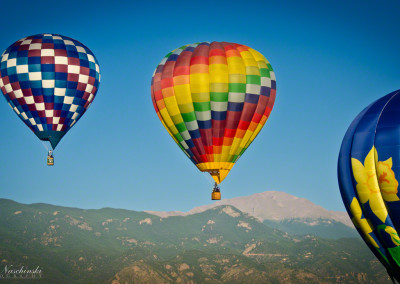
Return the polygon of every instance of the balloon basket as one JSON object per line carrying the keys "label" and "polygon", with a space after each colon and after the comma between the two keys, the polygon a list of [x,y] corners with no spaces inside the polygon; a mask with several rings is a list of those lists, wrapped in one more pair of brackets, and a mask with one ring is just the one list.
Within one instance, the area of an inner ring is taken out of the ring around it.
{"label": "balloon basket", "polygon": [[222,193],[213,191],[212,194],[211,199],[214,200],[221,200],[221,194]]}
{"label": "balloon basket", "polygon": [[53,166],[54,164],[54,158],[49,156],[47,158],[47,165],[49,166]]}
{"label": "balloon basket", "polygon": [[211,198],[213,200],[221,200],[221,194],[220,189],[217,183],[215,183],[212,193]]}

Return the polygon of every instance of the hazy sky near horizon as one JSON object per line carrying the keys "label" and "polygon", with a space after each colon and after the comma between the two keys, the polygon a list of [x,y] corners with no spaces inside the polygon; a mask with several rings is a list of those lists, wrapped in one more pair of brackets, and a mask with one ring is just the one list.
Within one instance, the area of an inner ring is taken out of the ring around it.
{"label": "hazy sky near horizon", "polygon": [[7,198],[24,203],[40,202],[83,208],[115,207],[136,210],[174,210],[187,211],[194,207],[211,203],[210,196],[213,181],[209,176],[198,171],[174,143],[160,123],[152,106],[150,95],[150,80],[155,67],[168,52],[182,45],[202,41],[228,41],[247,45],[261,52],[272,63],[277,79],[277,98],[269,121],[254,142],[239,160],[221,186],[223,198],[243,196],[270,190],[281,191],[307,199],[330,210],[344,210],[337,183],[337,158],[341,142],[347,128],[356,115],[371,102],[388,93],[400,88],[400,1],[278,1],[75,1],[23,1],[5,1],[1,4],[3,28],[0,32],[0,49],[3,50],[20,38],[39,33],[55,33],[71,37],[83,43],[93,51],[100,63],[102,79],[96,99],[84,116],[61,141],[55,152],[55,167],[48,167],[45,162],[46,151],[42,144],[9,107],[4,99],[0,99],[0,198]]}

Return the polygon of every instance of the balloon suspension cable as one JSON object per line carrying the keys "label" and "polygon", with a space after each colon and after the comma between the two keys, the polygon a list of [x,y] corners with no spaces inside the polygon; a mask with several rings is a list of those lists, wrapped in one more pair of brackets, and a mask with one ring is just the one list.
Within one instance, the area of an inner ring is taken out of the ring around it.
{"label": "balloon suspension cable", "polygon": [[40,140],[43,146],[46,150],[47,151],[49,151],[49,147],[47,145],[45,141]]}
{"label": "balloon suspension cable", "polygon": [[208,172],[202,172],[203,177],[207,180],[210,184],[211,185],[215,182],[213,178],[212,178]]}

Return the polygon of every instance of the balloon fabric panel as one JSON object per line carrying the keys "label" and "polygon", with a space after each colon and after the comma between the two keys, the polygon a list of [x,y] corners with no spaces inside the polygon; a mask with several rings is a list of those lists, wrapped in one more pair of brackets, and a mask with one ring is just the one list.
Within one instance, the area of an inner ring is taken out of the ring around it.
{"label": "balloon fabric panel", "polygon": [[400,239],[398,233],[400,226],[399,222],[400,212],[400,200],[398,196],[398,178],[400,174],[400,121],[399,117],[400,109],[400,91],[396,91],[385,96],[373,103],[357,116],[349,128],[343,140],[338,163],[338,175],[339,185],[345,206],[356,227],[370,248],[387,269],[391,275],[400,281]]}
{"label": "balloon fabric panel", "polygon": [[342,143],[339,156],[338,165],[338,176],[339,186],[344,204],[347,211],[356,228],[371,250],[379,260],[387,266],[388,264],[385,251],[377,240],[372,226],[363,215],[354,185],[353,180],[351,161],[350,154],[354,133],[361,119],[369,108],[368,107],[356,117],[347,131]]}
{"label": "balloon fabric panel", "polygon": [[183,46],[170,53],[160,62],[153,75],[151,88],[153,104],[158,115],[166,129],[185,153],[200,170],[209,172],[217,183],[221,182],[226,176],[234,164],[248,147],[257,135],[267,120],[273,107],[276,93],[275,75],[269,62],[258,52],[246,46],[232,43],[220,42],[202,42]]}
{"label": "balloon fabric panel", "polygon": [[54,149],[61,139],[82,116],[95,98],[100,82],[100,72],[98,63],[94,55],[88,48],[78,41],[64,36],[52,34],[40,34],[21,39],[5,50],[1,56],[0,71],[0,87],[8,103],[21,119],[36,135],[41,140],[50,141]]}

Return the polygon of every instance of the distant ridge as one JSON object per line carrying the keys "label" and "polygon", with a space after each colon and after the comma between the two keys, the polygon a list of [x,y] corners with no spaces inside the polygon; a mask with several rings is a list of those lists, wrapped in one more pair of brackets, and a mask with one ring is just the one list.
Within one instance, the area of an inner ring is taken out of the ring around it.
{"label": "distant ridge", "polygon": [[[24,283],[18,279],[3,282],[5,267],[32,269],[39,266],[41,271],[34,283],[52,284],[89,283],[274,283],[391,283],[384,268],[369,250],[355,230],[333,220],[305,218],[295,218],[278,221],[266,220],[262,222],[232,205],[223,205],[195,214],[163,218],[143,212],[111,208],[93,209],[82,209],[38,203],[28,205],[0,198],[0,283]],[[266,204],[262,199],[276,197],[269,207],[272,211],[284,194],[274,192],[255,195],[262,205]],[[280,205],[285,208],[286,202]]]}
{"label": "distant ridge", "polygon": [[295,218],[308,219],[328,219],[337,221],[349,227],[353,228],[353,225],[349,217],[346,212],[336,211],[330,211],[304,198],[300,198],[284,192],[272,191],[265,191],[265,192],[253,194],[253,195],[220,200],[212,204],[196,207],[187,212],[173,211],[168,212],[162,211],[144,211],[144,212],[164,218],[172,216],[185,216],[203,212],[214,207],[224,205],[231,205],[248,214],[260,220],[261,222],[267,220],[278,221]]}

